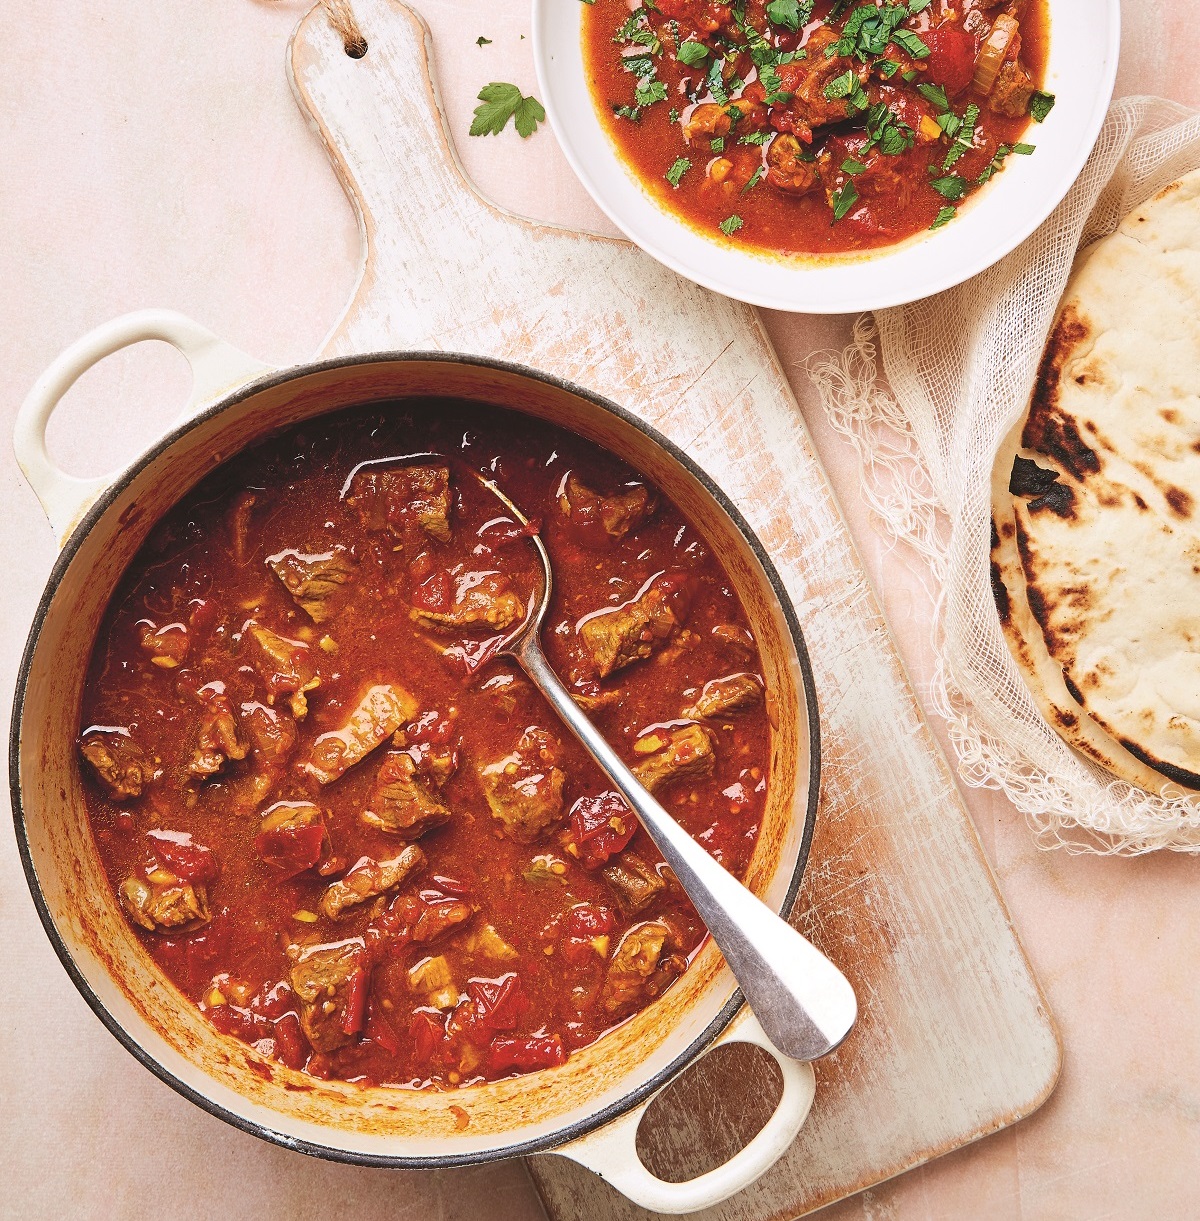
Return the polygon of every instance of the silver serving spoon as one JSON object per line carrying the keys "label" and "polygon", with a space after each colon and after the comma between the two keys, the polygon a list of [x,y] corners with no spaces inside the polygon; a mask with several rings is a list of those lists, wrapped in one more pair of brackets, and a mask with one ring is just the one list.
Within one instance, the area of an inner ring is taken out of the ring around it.
{"label": "silver serving spoon", "polygon": [[[688,834],[638,780],[574,700],[549,663],[540,645],[540,630],[552,591],[552,566],[545,545],[535,531],[529,536],[540,557],[543,575],[541,590],[535,591],[524,621],[487,650],[487,657],[510,655],[523,669],[633,809],[682,886],[724,956],[763,1031],[779,1051],[795,1060],[808,1061],[825,1055],[842,1043],[858,1016],[855,993],[844,975],[814,946],[747,889]],[[477,476],[524,527],[530,522],[494,481]]]}

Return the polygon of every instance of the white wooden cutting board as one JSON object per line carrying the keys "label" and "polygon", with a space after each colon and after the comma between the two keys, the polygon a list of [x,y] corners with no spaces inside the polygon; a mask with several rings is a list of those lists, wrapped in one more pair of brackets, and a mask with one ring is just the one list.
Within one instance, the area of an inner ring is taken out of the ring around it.
{"label": "white wooden cutting board", "polygon": [[[759,1184],[704,1215],[734,1221],[797,1216],[1013,1122],[1036,1108],[1053,1088],[1062,1058],[1055,1028],[995,887],[971,823],[918,706],[782,370],[753,311],[685,282],[624,242],[561,230],[506,214],[477,195],[457,164],[431,80],[428,29],[410,9],[392,0],[350,0],[368,52],[352,59],[322,7],[301,21],[292,48],[293,83],[360,215],[364,240],[362,278],[323,355],[415,346],[521,361],[611,397],[662,430],[718,479],[763,540],[793,597],[813,661],[822,719],[822,791],[816,836],[794,920],[848,974],[860,997],[860,1022],[845,1045],[818,1066],[818,1093],[812,1116],[793,1148]],[[732,1077],[717,1066],[699,1068],[690,1101],[647,1117],[641,1135],[655,1168],[694,1169],[699,1152],[730,1147],[759,1095],[770,1092],[766,1070],[746,1060]],[[562,1158],[544,1156],[530,1161],[530,1171],[554,1221],[594,1221],[645,1215],[588,1172]]]}

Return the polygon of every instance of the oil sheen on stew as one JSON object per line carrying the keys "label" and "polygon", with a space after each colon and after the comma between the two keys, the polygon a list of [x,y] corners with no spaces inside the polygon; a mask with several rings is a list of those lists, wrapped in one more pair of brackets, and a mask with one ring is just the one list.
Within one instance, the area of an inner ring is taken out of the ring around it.
{"label": "oil sheen on stew", "polygon": [[602,122],[623,158],[658,202],[714,239],[777,254],[833,254],[876,250],[953,221],[958,206],[1004,167],[1009,157],[1036,151],[1024,138],[1031,120],[1045,121],[1055,101],[1041,89],[1048,43],[1047,0],[850,0],[593,0],[582,15],[585,69]]}
{"label": "oil sheen on stew", "polygon": [[516,667],[486,655],[485,642],[526,614],[537,559],[524,531],[482,487],[476,472],[496,478],[540,532],[552,556],[557,585],[542,635],[552,664],[646,784],[727,869],[745,873],[764,806],[771,741],[757,649],[735,591],[702,537],[671,503],[619,460],[572,434],[494,408],[427,400],[356,408],[283,432],[218,469],[156,526],[115,594],[97,638],[83,704],[80,747],[96,844],[123,908],[153,958],[214,1025],[296,1071],[372,1084],[454,1086],[554,1066],[660,996],[687,967],[706,931],[636,819]]}

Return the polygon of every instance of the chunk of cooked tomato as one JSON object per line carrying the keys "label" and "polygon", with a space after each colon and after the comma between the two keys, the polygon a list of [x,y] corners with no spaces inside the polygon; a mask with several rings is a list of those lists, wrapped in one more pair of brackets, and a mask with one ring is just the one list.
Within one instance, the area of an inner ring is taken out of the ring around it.
{"label": "chunk of cooked tomato", "polygon": [[528,1071],[560,1065],[566,1061],[567,1053],[559,1034],[549,1036],[505,1037],[496,1037],[489,1046],[485,1062],[485,1069],[489,1075],[494,1076],[514,1071]]}
{"label": "chunk of cooked tomato", "polygon": [[596,796],[586,796],[579,799],[572,808],[570,814],[571,831],[582,863],[588,869],[597,869],[627,845],[638,827],[637,818],[616,792],[610,791]]}
{"label": "chunk of cooked tomato", "polygon": [[315,823],[302,826],[282,827],[259,833],[255,840],[256,849],[263,862],[277,870],[282,880],[293,877],[317,864],[321,855],[325,832],[323,824]]}
{"label": "chunk of cooked tomato", "polygon": [[921,39],[929,48],[930,53],[925,62],[928,81],[941,85],[949,96],[953,97],[965,91],[971,84],[975,69],[976,47],[974,38],[956,24],[946,23],[922,34]]}

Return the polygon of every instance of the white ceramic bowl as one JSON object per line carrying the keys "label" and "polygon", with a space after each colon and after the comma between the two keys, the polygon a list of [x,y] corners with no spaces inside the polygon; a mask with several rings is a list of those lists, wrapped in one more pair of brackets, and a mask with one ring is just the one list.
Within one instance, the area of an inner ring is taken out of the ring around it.
{"label": "white ceramic bowl", "polygon": [[1049,0],[1051,26],[1045,88],[1056,95],[1056,104],[1046,123],[1034,126],[1027,139],[1038,147],[1033,156],[1009,158],[1003,171],[962,206],[953,223],[886,250],[864,255],[782,258],[739,249],[717,236],[710,237],[670,213],[647,191],[621,157],[602,124],[585,75],[582,27],[586,5],[577,0],[533,0],[533,47],[542,100],[567,159],[597,204],[635,244],[684,277],[735,299],[772,309],[811,313],[845,313],[904,304],[952,287],[992,265],[1030,235],[1061,201],[1082,168],[1103,122],[1114,84],[1120,41],[1120,0]]}

